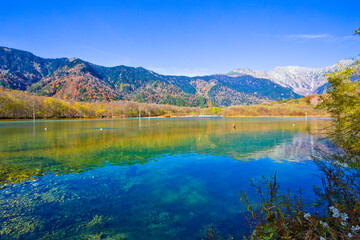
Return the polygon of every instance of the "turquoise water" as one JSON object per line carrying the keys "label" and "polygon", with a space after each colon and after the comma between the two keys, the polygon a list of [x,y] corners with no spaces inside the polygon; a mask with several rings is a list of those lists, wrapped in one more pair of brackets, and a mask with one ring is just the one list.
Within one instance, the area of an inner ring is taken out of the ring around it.
{"label": "turquoise water", "polygon": [[250,233],[242,213],[247,208],[239,203],[239,192],[247,190],[251,199],[256,202],[256,196],[248,179],[259,180],[264,176],[273,176],[276,170],[282,190],[303,188],[305,200],[314,198],[313,185],[320,185],[320,179],[316,176],[318,172],[310,157],[319,138],[320,131],[327,122],[323,119],[283,118],[174,118],[166,119],[79,120],[75,121],[39,121],[35,123],[23,121],[0,121],[0,239],[202,239],[207,227],[214,226],[222,232],[239,238]]}

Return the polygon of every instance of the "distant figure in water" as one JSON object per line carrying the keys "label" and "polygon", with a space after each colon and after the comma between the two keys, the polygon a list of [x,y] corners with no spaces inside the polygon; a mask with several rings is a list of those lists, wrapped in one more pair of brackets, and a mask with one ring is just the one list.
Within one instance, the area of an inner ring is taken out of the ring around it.
{"label": "distant figure in water", "polygon": [[46,131],[49,129],[47,128],[43,129]]}
{"label": "distant figure in water", "polygon": [[233,128],[235,131],[236,127],[236,124],[234,122],[233,124]]}
{"label": "distant figure in water", "polygon": [[104,128],[100,128],[100,131],[104,130],[102,129]]}
{"label": "distant figure in water", "polygon": [[291,126],[295,126],[294,122]]}

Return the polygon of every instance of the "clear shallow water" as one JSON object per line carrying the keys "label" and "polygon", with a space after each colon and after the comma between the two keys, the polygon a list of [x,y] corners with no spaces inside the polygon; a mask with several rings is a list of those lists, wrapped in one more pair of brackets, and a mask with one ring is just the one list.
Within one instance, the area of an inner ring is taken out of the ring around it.
{"label": "clear shallow water", "polygon": [[[320,185],[320,179],[316,176],[317,170],[310,157],[318,138],[318,129],[324,128],[325,120],[296,118],[177,118],[173,119],[147,119],[52,121],[27,122],[21,121],[0,121],[0,239],[201,239],[207,226],[213,225],[223,232],[239,238],[249,233],[242,214],[245,209],[239,202],[239,191],[246,190],[255,202],[256,197],[248,179],[260,180],[262,176],[271,176],[276,170],[282,190],[303,188],[305,199],[310,200],[314,197],[312,191],[313,185]],[[236,129],[231,128],[236,122]]]}

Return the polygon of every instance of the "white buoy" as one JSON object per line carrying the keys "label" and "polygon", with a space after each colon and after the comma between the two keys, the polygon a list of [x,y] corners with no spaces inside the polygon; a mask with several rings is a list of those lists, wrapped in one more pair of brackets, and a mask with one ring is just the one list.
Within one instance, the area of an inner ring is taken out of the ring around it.
{"label": "white buoy", "polygon": [[49,129],[47,128],[43,129],[46,131]]}
{"label": "white buoy", "polygon": [[104,128],[100,128],[100,131],[104,130],[102,129]]}

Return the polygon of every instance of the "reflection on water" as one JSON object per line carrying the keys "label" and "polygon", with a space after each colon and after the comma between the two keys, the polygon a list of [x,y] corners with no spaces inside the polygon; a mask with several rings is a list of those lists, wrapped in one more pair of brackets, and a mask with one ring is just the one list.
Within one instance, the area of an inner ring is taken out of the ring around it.
{"label": "reflection on water", "polygon": [[[18,122],[0,121],[0,205],[2,209],[0,217],[0,237],[6,239],[21,238],[46,239],[201,239],[201,230],[213,223],[224,232],[239,236],[249,233],[240,213],[245,209],[238,202],[238,192],[249,187],[249,179],[272,175],[277,169],[280,183],[285,187],[300,187],[311,190],[312,186],[320,181],[314,175],[316,168],[309,159],[314,152],[314,145],[317,141],[319,130],[324,127],[325,120],[318,119],[282,118],[178,118],[174,119],[149,119],[58,121]],[[310,193],[304,197],[310,198],[314,196]],[[236,130],[231,126],[236,122]]]}

